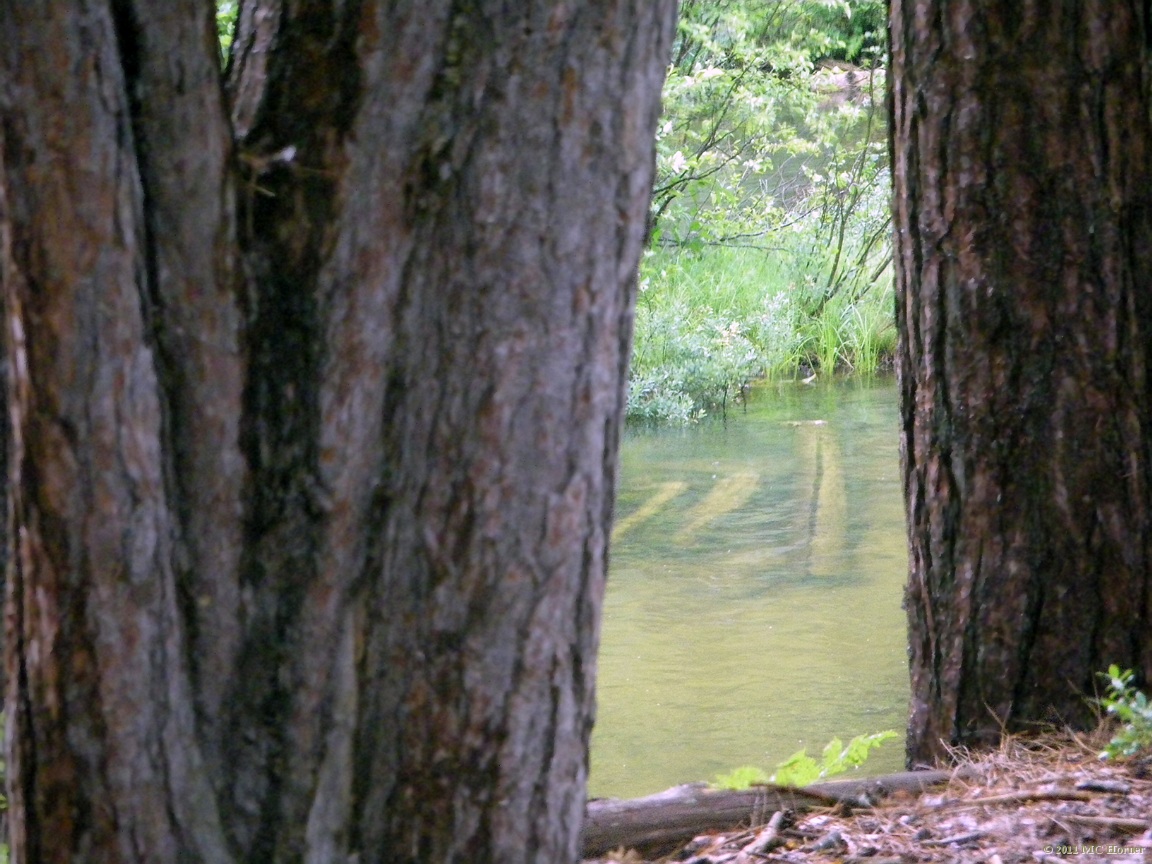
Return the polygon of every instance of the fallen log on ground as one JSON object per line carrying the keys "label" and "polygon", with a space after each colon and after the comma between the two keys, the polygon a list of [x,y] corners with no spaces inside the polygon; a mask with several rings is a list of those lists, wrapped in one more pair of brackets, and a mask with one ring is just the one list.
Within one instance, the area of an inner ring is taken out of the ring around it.
{"label": "fallen log on ground", "polygon": [[948,771],[916,771],[891,774],[878,777],[823,782],[800,788],[760,785],[741,791],[712,789],[703,783],[686,784],[648,797],[633,799],[601,799],[588,801],[583,834],[583,857],[592,858],[622,847],[650,853],[670,851],[701,833],[767,823],[775,811],[786,810],[801,811],[840,804],[850,807],[870,806],[893,792],[904,791],[916,794],[931,786],[947,782],[954,774]]}

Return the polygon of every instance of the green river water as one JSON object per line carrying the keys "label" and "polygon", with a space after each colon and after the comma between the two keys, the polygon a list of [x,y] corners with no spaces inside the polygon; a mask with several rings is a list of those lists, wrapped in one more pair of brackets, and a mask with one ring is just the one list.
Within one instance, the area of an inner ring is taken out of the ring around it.
{"label": "green river water", "polygon": [[898,467],[898,404],[894,381],[881,379],[806,386],[792,383],[764,387],[744,413],[685,430],[631,431],[625,441],[598,673],[598,717],[592,744],[590,796],[635,797],[751,764],[769,771],[801,747],[816,755],[830,739],[893,729],[901,736],[873,753],[866,767],[871,773],[901,769],[908,691],[905,626],[901,603],[907,558]]}

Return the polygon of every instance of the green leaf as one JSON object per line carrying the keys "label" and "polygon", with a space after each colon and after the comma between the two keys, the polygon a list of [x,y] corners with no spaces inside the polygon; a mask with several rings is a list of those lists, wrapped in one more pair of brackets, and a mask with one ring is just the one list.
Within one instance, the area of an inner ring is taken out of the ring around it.
{"label": "green leaf", "polygon": [[738,791],[746,789],[753,785],[766,783],[770,781],[769,776],[762,770],[753,766],[742,766],[728,774],[718,775],[711,785],[715,788],[729,789]]}
{"label": "green leaf", "polygon": [[801,750],[794,754],[778,766],[776,771],[772,776],[772,782],[787,786],[805,786],[820,778],[821,774],[820,767],[813,758],[807,755],[806,750]]}

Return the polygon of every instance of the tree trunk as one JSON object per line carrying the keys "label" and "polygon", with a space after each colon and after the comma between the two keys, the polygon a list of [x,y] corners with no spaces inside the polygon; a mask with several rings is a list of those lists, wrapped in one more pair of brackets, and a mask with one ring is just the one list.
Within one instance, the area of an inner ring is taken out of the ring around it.
{"label": "tree trunk", "polygon": [[6,673],[13,859],[19,862],[561,862],[578,858],[601,602],[635,283],[653,169],[653,138],[674,16],[673,0],[561,2],[247,2],[223,87],[209,4],[196,0],[34,3],[0,0],[0,98],[3,108],[0,237],[11,441]]}
{"label": "tree trunk", "polygon": [[983,744],[1035,722],[1089,723],[1096,674],[1112,662],[1152,674],[1149,349],[1152,330],[1152,174],[1146,53],[1150,34],[1147,5],[1133,2],[1042,3],[1037,0],[892,0],[891,97],[903,464],[911,555],[907,605],[910,620],[912,701],[908,741],[909,763],[933,760],[947,744]]}

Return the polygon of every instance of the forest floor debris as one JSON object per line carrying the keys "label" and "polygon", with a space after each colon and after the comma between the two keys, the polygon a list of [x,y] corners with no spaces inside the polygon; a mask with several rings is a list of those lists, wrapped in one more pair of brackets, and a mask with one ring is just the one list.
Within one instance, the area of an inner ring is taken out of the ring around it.
{"label": "forest floor debris", "polygon": [[981,754],[955,753],[956,768],[949,783],[918,794],[897,792],[871,806],[849,810],[842,806],[800,813],[779,811],[765,824],[700,836],[667,857],[650,859],[624,848],[585,864],[645,864],[649,862],[693,864],[908,864],[915,862],[982,862],[1008,864],[1100,861],[1112,864],[1152,861],[1152,755],[1125,761],[1102,761],[1098,755],[1108,739],[1104,729],[1092,734],[1064,732],[1031,737],[1010,736],[997,751]]}

